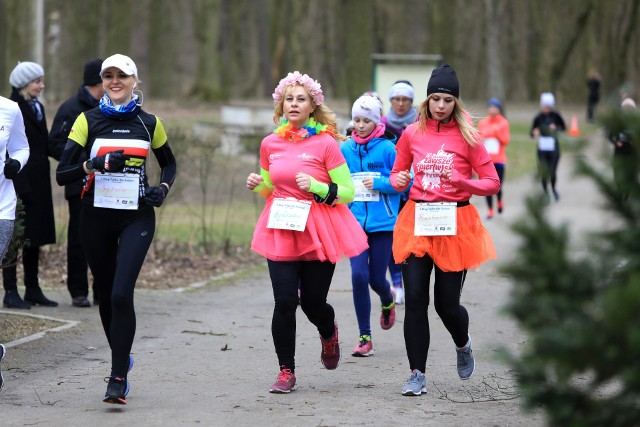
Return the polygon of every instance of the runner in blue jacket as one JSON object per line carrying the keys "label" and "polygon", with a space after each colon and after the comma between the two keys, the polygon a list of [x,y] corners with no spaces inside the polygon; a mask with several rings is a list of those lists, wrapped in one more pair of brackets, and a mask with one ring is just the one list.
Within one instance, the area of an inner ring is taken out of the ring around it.
{"label": "runner in blue jacket", "polygon": [[380,298],[382,309],[380,321],[382,329],[390,329],[395,321],[395,298],[392,288],[386,278],[386,270],[391,253],[393,229],[397,218],[401,194],[390,185],[389,178],[395,159],[395,137],[392,132],[386,131],[384,124],[380,122],[382,105],[377,98],[370,96],[361,96],[352,106],[352,116],[354,127],[350,138],[342,144],[341,149],[353,178],[355,189],[355,198],[349,207],[367,235],[368,239],[369,249],[357,256],[350,259],[352,274],[353,297],[360,333],[358,343],[352,352],[353,356],[364,357],[374,355],[370,324],[371,304],[369,285]]}

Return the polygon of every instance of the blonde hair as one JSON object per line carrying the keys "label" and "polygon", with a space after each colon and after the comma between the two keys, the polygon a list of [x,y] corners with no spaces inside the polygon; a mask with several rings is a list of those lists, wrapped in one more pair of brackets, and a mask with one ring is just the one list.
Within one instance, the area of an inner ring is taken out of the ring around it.
{"label": "blonde hair", "polygon": [[[464,139],[470,146],[475,147],[479,142],[479,134],[477,129],[473,123],[473,115],[467,110],[462,102],[459,98],[454,97],[454,101],[455,103],[452,115],[458,125]],[[419,128],[422,130],[426,130],[426,123],[427,117],[430,117],[428,104],[433,94],[430,94],[420,105],[418,109],[419,121]]]}
{"label": "blonde hair", "polygon": [[[344,141],[348,138],[340,133],[337,128],[336,115],[329,107],[324,104],[316,105],[310,116],[314,118],[317,122],[328,126],[328,132],[337,140]],[[286,94],[294,88],[294,86],[299,86],[304,88],[313,104],[313,99],[307,90],[303,85],[296,84],[289,86],[283,91],[283,95],[281,100],[275,103],[273,120],[276,125],[279,125],[281,119],[284,115],[284,111],[283,106]]]}

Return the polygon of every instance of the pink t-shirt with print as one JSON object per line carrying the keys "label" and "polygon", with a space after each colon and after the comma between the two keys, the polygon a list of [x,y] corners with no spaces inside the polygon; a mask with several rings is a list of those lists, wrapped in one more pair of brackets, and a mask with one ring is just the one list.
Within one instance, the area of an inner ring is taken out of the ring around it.
{"label": "pink t-shirt with print", "polygon": [[[432,202],[469,200],[472,195],[488,195],[495,194],[501,185],[490,157],[483,145],[479,143],[474,148],[465,141],[455,120],[445,124],[428,118],[426,129],[419,129],[419,121],[407,127],[396,145],[397,155],[390,178],[392,185],[399,190],[404,190],[396,184],[397,172],[411,170],[414,175],[413,184],[408,195],[411,200]],[[452,169],[451,181],[445,178],[443,173]],[[471,179],[474,169],[480,179]]]}
{"label": "pink t-shirt with print", "polygon": [[331,182],[328,171],[340,166],[346,162],[335,139],[328,134],[324,133],[294,143],[283,139],[276,134],[272,134],[263,139],[260,151],[260,167],[268,171],[274,186],[273,196],[279,198],[293,197],[300,200],[308,200],[313,199],[313,194],[299,189],[296,180],[296,173],[301,172],[309,174],[318,181],[324,183]]}
{"label": "pink t-shirt with print", "polygon": [[[296,173],[305,172],[323,184],[332,182],[328,172],[347,163],[336,140],[327,134],[316,135],[297,142],[290,142],[273,133],[263,139],[260,151],[260,167],[268,171],[274,187],[273,193],[267,200],[264,209],[257,222],[251,246],[252,250],[274,261],[308,261],[317,260],[335,263],[342,257],[350,258],[359,254],[368,248],[366,235],[345,203],[331,206],[313,201],[313,194],[299,189],[296,180]],[[270,211],[274,199],[288,197],[312,201],[304,231],[267,228]]]}

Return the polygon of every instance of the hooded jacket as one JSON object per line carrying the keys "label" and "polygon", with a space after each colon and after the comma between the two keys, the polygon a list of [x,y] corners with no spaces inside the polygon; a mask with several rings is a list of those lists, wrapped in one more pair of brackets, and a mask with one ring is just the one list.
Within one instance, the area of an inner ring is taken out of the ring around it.
{"label": "hooded jacket", "polygon": [[380,172],[380,177],[374,178],[373,189],[380,191],[380,197],[378,201],[355,201],[349,204],[350,209],[366,233],[393,230],[397,218],[400,200],[400,193],[391,186],[389,178],[396,157],[395,144],[396,138],[393,133],[387,130],[383,136],[373,139],[365,144],[357,144],[352,137],[342,144],[341,149],[351,173],[366,172]]}

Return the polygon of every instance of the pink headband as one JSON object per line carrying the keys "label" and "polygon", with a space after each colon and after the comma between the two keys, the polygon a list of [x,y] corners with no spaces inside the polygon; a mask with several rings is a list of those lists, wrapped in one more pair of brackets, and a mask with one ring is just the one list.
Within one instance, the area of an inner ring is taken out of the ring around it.
{"label": "pink headband", "polygon": [[289,73],[285,78],[281,79],[272,96],[275,102],[281,102],[285,90],[288,86],[292,86],[296,84],[300,84],[308,91],[312,98],[315,105],[320,105],[324,102],[324,97],[321,89],[321,85],[306,74],[300,74],[297,70],[292,73]]}

